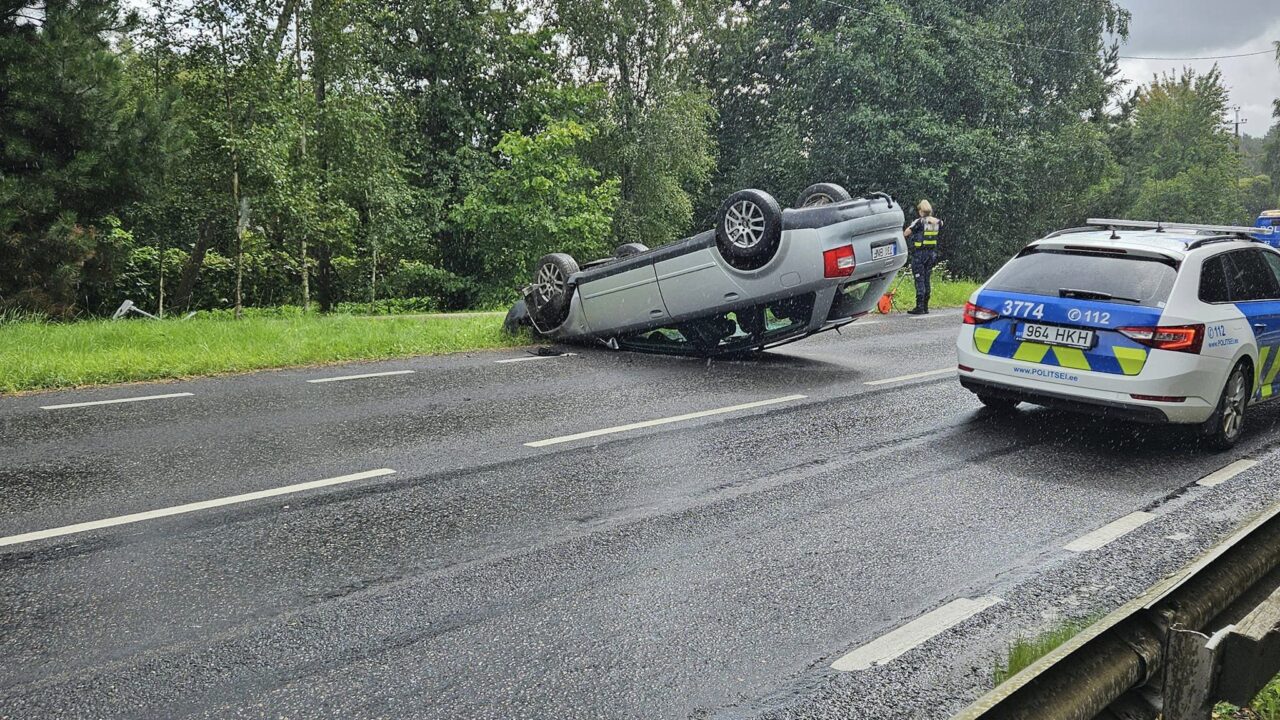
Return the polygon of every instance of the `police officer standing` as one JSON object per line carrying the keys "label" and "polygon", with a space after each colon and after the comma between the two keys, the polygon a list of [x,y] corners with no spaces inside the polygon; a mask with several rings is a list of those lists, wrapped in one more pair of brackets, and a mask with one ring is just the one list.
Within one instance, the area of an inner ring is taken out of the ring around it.
{"label": "police officer standing", "polygon": [[915,283],[916,295],[916,307],[908,312],[909,315],[927,315],[931,289],[931,273],[934,266],[938,263],[937,242],[943,223],[941,219],[934,217],[931,203],[927,200],[921,200],[917,206],[918,216],[904,231],[904,237],[908,239],[910,247],[910,263]]}

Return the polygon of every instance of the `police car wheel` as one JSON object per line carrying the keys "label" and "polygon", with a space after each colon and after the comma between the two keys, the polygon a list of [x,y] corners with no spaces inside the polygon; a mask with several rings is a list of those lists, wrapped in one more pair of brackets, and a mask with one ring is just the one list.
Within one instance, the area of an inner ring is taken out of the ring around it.
{"label": "police car wheel", "polygon": [[1245,363],[1238,363],[1228,378],[1216,410],[1205,425],[1206,442],[1212,449],[1225,450],[1232,448],[1242,434],[1247,406],[1251,391],[1251,384]]}
{"label": "police car wheel", "polygon": [[1016,409],[1020,402],[1012,399],[984,394],[978,394],[977,399],[988,409],[999,412],[1010,412]]}

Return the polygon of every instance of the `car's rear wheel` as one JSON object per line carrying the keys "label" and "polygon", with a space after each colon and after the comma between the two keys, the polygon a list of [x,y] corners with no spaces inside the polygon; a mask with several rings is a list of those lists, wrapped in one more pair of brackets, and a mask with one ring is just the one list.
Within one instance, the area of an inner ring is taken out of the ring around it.
{"label": "car's rear wheel", "polygon": [[1243,431],[1246,412],[1251,391],[1251,384],[1247,364],[1242,362],[1237,364],[1228,377],[1215,412],[1206,423],[1204,428],[1206,443],[1212,448],[1218,450],[1227,450],[1235,446]]}
{"label": "car's rear wheel", "polygon": [[614,250],[614,257],[619,259],[628,257],[648,251],[648,247],[640,243],[631,242],[620,245]]}
{"label": "car's rear wheel", "polygon": [[729,196],[721,206],[717,215],[716,240],[722,256],[737,269],[755,269],[761,267],[771,260],[776,251],[781,236],[782,212],[776,200],[766,192],[754,189],[739,191]]}
{"label": "car's rear wheel", "polygon": [[569,255],[562,253],[550,253],[539,260],[528,298],[531,312],[541,327],[550,328],[560,325],[567,318],[570,297],[568,279],[580,269],[575,260]]}
{"label": "car's rear wheel", "polygon": [[991,410],[998,412],[1011,412],[1015,410],[1020,403],[1018,400],[992,395],[984,394],[977,394],[977,398],[982,405]]}
{"label": "car's rear wheel", "polygon": [[805,208],[833,204],[850,200],[852,197],[846,189],[839,185],[832,183],[817,183],[806,188],[799,196],[794,207]]}

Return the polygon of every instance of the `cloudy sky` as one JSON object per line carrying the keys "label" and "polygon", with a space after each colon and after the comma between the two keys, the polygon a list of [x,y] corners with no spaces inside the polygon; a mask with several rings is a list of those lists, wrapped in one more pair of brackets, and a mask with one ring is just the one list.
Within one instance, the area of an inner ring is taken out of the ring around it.
{"label": "cloudy sky", "polygon": [[[1121,48],[1121,55],[1174,57],[1233,54],[1272,49],[1271,41],[1280,40],[1280,0],[1117,0],[1132,13],[1129,39]],[[1230,89],[1232,103],[1240,106],[1242,118],[1248,119],[1241,131],[1256,136],[1264,135],[1272,123],[1272,100],[1280,96],[1280,68],[1273,55],[1217,60],[1225,83]],[[1168,62],[1145,60],[1122,60],[1121,69],[1125,77],[1137,83],[1147,82],[1153,74],[1189,67],[1199,70],[1209,70],[1215,61]]]}

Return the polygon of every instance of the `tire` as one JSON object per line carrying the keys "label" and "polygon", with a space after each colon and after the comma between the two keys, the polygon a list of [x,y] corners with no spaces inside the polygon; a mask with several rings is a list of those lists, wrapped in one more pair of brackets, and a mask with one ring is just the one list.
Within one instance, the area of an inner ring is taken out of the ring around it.
{"label": "tire", "polygon": [[559,326],[567,318],[571,294],[567,279],[579,270],[579,266],[571,256],[563,253],[551,253],[541,258],[538,263],[528,297],[531,312],[543,328],[547,329]]}
{"label": "tire", "polygon": [[648,251],[648,247],[640,243],[625,243],[614,249],[614,257],[620,259],[628,257]]}
{"label": "tire", "polygon": [[721,255],[734,267],[740,269],[756,269],[765,265],[775,254],[781,236],[782,212],[776,200],[766,192],[754,189],[737,191],[729,196],[721,206],[717,214],[716,239]]}
{"label": "tire", "polygon": [[996,412],[1005,413],[1013,412],[1019,405],[1020,401],[1008,398],[984,394],[978,394],[977,398],[982,405],[991,410]]}
{"label": "tire", "polygon": [[805,208],[833,204],[850,200],[853,198],[846,189],[839,185],[832,183],[817,183],[806,188],[799,196],[795,204],[795,208]]}
{"label": "tire", "polygon": [[1242,361],[1234,367],[1225,384],[1216,409],[1203,428],[1206,444],[1212,449],[1220,451],[1231,449],[1237,442],[1242,434],[1245,422],[1245,414],[1252,391],[1252,384],[1247,364]]}

